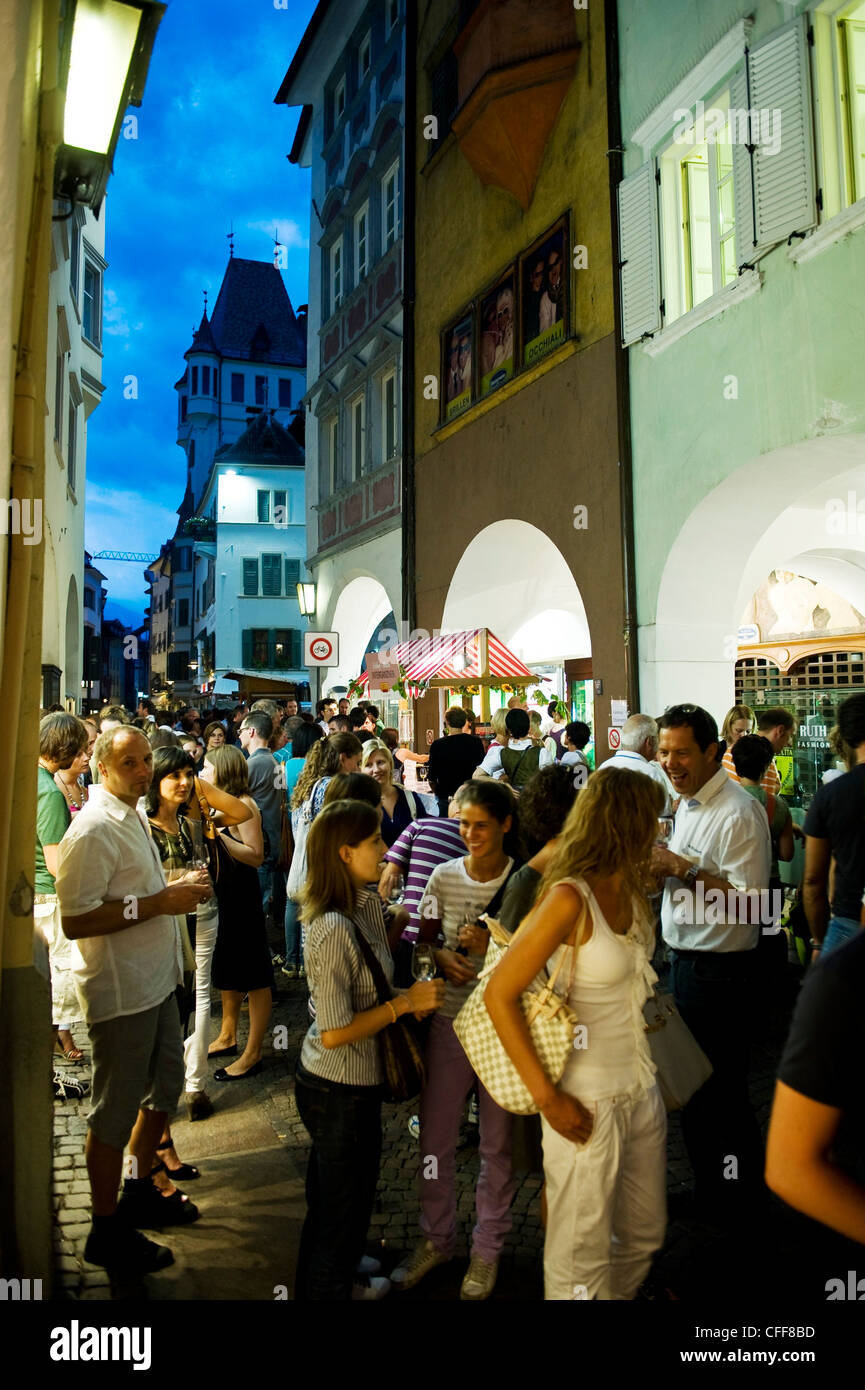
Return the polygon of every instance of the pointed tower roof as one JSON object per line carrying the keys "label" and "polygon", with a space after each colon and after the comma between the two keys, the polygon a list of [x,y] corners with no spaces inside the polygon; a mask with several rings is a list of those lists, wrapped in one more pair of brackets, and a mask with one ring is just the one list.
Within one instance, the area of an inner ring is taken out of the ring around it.
{"label": "pointed tower roof", "polygon": [[280,273],[271,262],[261,262],[233,256],[228,263],[211,319],[212,337],[221,356],[241,360],[256,360],[302,368],[307,364],[305,334],[300,330]]}
{"label": "pointed tower roof", "polygon": [[194,498],[191,486],[191,477],[187,475],[186,489],[180,506],[177,510],[177,514],[179,518],[178,531],[180,531],[184,523],[194,515]]}
{"label": "pointed tower roof", "polygon": [[271,411],[262,411],[254,417],[246,430],[233,444],[223,446],[216,452],[216,458],[221,462],[238,460],[249,462],[278,464],[303,467],[305,460],[304,451],[290,432],[274,419]]}
{"label": "pointed tower roof", "polygon": [[198,330],[194,334],[191,346],[184,355],[187,359],[192,352],[207,352],[217,354],[218,350],[213,334],[210,321],[208,319],[205,307]]}

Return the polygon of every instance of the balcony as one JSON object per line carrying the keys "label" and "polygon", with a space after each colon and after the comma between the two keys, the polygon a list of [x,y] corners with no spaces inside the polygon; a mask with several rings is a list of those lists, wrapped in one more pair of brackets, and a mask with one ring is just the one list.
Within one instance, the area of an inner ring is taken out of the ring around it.
{"label": "balcony", "polygon": [[331,552],[348,543],[354,544],[372,537],[377,531],[389,529],[398,524],[401,511],[401,470],[399,458],[393,458],[356,482],[350,483],[317,505],[315,509],[318,513],[318,557]]}

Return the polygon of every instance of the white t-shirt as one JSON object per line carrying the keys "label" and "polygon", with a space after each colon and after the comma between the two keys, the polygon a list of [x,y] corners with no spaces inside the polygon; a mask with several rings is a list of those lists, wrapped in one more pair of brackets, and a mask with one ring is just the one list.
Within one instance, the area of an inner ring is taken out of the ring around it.
{"label": "white t-shirt", "polygon": [[[419,920],[434,918],[442,920],[446,948],[454,951],[458,945],[458,933],[467,921],[475,921],[486,908],[509,873],[513,860],[509,859],[503,872],[494,879],[481,883],[471,878],[466,871],[464,856],[435,867],[430,877],[418,910]],[[439,1012],[443,1017],[454,1018],[475,986],[476,980],[459,986],[446,981],[444,1002]],[[479,972],[482,967],[484,955],[467,957]]]}
{"label": "white t-shirt", "polygon": [[664,792],[666,800],[664,814],[668,816],[675,793],[658,761],[649,761],[636,751],[623,749],[619,749],[615,754],[604,762],[597,770],[601,771],[610,768],[620,768],[641,772],[656,781]]}

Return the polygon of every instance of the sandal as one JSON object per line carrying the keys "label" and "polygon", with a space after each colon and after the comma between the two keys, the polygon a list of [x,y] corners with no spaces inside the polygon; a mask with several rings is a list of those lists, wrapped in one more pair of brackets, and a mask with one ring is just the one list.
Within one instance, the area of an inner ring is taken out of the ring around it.
{"label": "sandal", "polygon": [[[172,1181],[179,1179],[186,1181],[194,1180],[200,1177],[200,1170],[196,1167],[183,1162],[176,1168],[170,1167],[164,1158],[153,1170],[153,1174],[163,1170],[170,1176]],[[155,1147],[158,1154],[174,1147],[172,1142],[165,1144],[160,1144]]]}
{"label": "sandal", "polygon": [[55,1039],[54,1054],[63,1057],[70,1065],[81,1065],[85,1060],[85,1054],[74,1043],[69,1049],[64,1049],[59,1039]]}

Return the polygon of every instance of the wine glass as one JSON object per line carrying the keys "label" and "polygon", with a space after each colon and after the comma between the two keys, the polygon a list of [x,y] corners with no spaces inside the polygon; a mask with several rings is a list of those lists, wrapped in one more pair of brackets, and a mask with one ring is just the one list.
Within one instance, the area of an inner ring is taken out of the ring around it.
{"label": "wine glass", "polygon": [[430,981],[436,977],[436,966],[431,943],[419,942],[414,945],[412,953],[412,973],[415,981]]}
{"label": "wine glass", "polygon": [[662,816],[658,818],[658,830],[656,838],[656,844],[661,847],[668,848],[673,832],[673,821],[672,817]]}
{"label": "wine glass", "polygon": [[392,906],[397,906],[403,903],[405,894],[405,884],[403,874],[400,872],[390,880],[388,890],[388,904]]}

